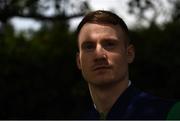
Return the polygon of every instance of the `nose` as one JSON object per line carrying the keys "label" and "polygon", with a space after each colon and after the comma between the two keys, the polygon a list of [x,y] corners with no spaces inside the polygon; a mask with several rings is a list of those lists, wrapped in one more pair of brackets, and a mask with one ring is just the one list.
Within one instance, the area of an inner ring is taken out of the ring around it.
{"label": "nose", "polygon": [[106,52],[106,50],[101,46],[103,45],[98,44],[96,47],[96,57],[97,59],[102,58],[106,58],[107,57]]}

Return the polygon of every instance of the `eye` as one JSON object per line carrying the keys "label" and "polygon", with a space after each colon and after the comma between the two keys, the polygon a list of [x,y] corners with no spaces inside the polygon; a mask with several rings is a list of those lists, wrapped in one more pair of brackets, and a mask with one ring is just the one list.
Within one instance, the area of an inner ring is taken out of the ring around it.
{"label": "eye", "polygon": [[108,49],[112,49],[115,48],[116,44],[115,42],[111,41],[108,41],[104,42],[103,46],[104,44],[104,48]]}
{"label": "eye", "polygon": [[96,46],[92,43],[88,42],[87,43],[83,43],[82,45],[82,49],[86,51],[90,51],[94,49],[95,47]]}

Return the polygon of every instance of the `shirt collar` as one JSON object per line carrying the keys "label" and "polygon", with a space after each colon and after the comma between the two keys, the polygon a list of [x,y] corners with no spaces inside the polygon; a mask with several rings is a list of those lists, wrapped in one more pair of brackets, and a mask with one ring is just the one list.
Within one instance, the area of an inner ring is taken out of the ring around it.
{"label": "shirt collar", "polygon": [[[128,88],[131,84],[131,81],[129,79],[128,86]],[[96,105],[94,103],[94,107],[96,110]]]}

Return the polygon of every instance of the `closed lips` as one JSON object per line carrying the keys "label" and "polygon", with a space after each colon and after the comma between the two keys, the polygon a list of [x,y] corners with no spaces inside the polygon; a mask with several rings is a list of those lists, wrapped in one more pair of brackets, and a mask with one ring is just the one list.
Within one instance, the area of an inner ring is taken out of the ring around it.
{"label": "closed lips", "polygon": [[110,69],[112,67],[110,66],[98,66],[94,68],[93,71],[99,70],[102,69]]}

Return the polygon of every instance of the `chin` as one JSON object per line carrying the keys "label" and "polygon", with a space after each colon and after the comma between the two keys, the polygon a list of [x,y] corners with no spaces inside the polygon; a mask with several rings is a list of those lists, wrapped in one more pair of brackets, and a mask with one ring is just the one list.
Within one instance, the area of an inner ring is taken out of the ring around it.
{"label": "chin", "polygon": [[114,83],[116,83],[118,82],[114,80],[116,79],[108,78],[95,78],[97,79],[93,79],[90,81],[87,82],[93,85],[100,86],[110,85]]}

